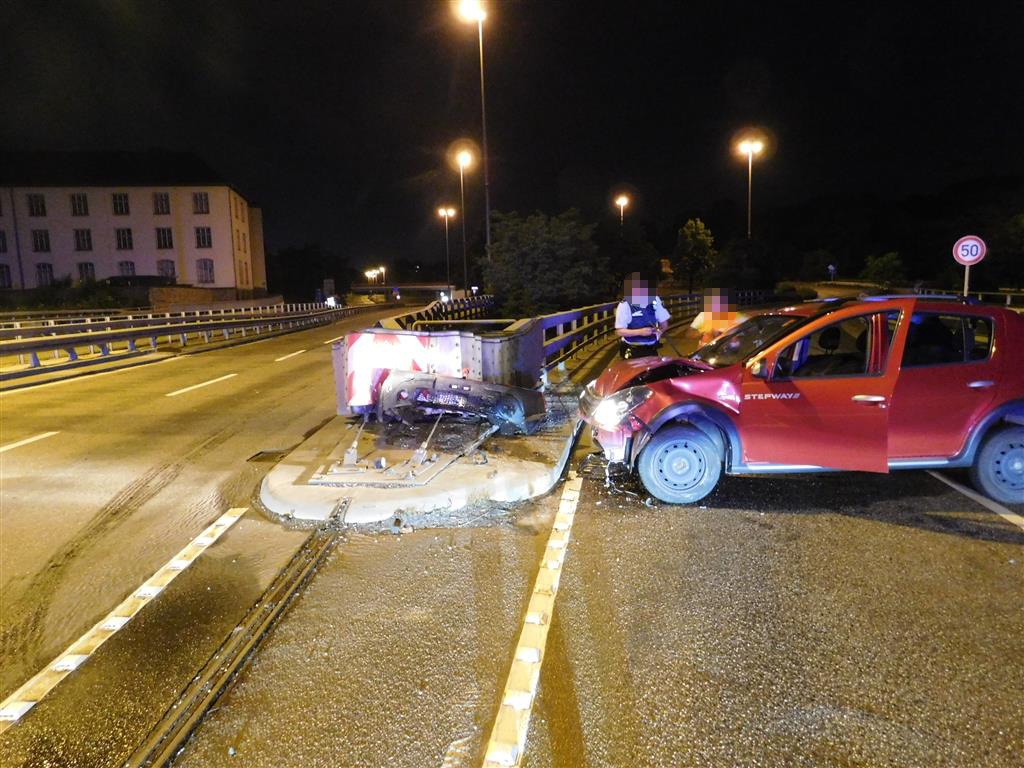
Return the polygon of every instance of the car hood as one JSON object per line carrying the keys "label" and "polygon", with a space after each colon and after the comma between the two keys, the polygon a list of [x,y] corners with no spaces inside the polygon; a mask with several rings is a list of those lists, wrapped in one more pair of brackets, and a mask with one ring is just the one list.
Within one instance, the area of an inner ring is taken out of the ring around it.
{"label": "car hood", "polygon": [[674,378],[706,372],[715,369],[705,363],[685,358],[665,357],[646,357],[615,362],[598,377],[594,384],[595,393],[601,396],[606,396],[631,386],[638,386],[669,378]]}

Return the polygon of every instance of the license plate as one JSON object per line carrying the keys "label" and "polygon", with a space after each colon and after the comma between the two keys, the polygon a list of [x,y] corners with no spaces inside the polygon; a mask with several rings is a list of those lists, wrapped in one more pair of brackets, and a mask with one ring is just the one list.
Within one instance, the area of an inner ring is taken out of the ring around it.
{"label": "license plate", "polygon": [[468,402],[466,397],[460,394],[444,391],[434,392],[431,398],[432,402],[442,405],[457,407],[465,407]]}

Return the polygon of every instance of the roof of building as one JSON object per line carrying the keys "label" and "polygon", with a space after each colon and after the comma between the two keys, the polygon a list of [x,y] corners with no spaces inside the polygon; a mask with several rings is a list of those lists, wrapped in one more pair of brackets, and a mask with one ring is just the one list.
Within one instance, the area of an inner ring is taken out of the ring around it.
{"label": "roof of building", "polygon": [[202,159],[191,153],[151,150],[143,152],[108,151],[99,152],[31,151],[16,152],[0,151],[0,186],[38,187],[141,186],[230,185]]}

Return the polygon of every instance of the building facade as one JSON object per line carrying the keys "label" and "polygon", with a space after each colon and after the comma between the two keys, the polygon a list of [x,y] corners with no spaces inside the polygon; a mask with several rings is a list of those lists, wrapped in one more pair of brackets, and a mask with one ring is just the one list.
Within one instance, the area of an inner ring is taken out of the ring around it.
{"label": "building facade", "polygon": [[267,290],[261,211],[194,156],[153,151],[148,153],[7,153],[0,156],[0,288],[21,289],[40,288],[68,276],[74,281],[151,277],[173,284],[213,288],[234,288],[240,296],[262,295]]}

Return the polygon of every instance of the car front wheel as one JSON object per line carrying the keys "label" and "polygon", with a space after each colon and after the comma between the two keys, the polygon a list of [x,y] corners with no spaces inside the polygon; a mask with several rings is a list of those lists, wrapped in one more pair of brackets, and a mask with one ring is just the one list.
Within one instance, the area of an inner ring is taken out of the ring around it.
{"label": "car front wheel", "polygon": [[976,488],[991,498],[1003,503],[1024,503],[1024,427],[1012,426],[997,430],[987,437],[978,452],[971,470],[971,477]]}
{"label": "car front wheel", "polygon": [[686,426],[672,426],[657,432],[640,455],[637,467],[640,478],[647,491],[654,497],[664,502],[675,504],[693,503],[705,497],[714,489],[720,477],[722,468],[722,455],[712,440],[698,429]]}

